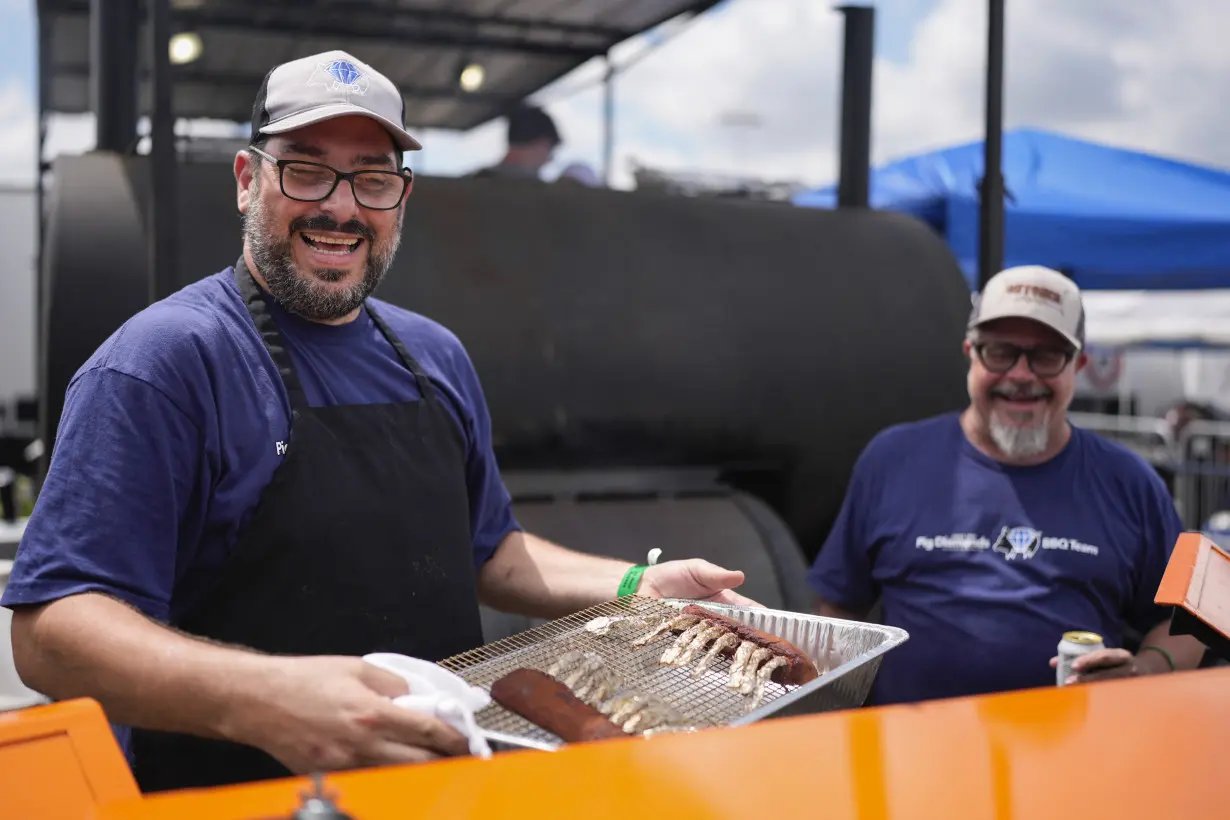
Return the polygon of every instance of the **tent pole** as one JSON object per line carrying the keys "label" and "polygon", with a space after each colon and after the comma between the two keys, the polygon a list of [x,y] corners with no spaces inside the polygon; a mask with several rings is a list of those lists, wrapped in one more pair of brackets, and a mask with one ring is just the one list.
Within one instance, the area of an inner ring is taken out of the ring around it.
{"label": "tent pole", "polygon": [[1003,265],[1004,225],[1004,182],[1002,170],[1004,32],[1004,12],[1005,0],[989,0],[984,157],[984,173],[980,193],[979,290]]}
{"label": "tent pole", "polygon": [[38,13],[37,19],[38,54],[37,103],[37,150],[35,160],[35,179],[37,234],[37,243],[35,251],[35,300],[36,334],[35,354],[36,364],[40,359],[44,336],[42,328],[43,314],[43,274],[44,244],[47,232],[46,208],[47,196],[47,175],[52,165],[45,157],[49,120],[51,65],[51,25],[46,14]]}
{"label": "tent pole", "polygon": [[605,186],[609,188],[612,182],[613,171],[614,105],[613,82],[615,74],[614,66],[609,53],[605,57],[606,69],[603,84],[603,173]]}
{"label": "tent pole", "polygon": [[178,224],[177,155],[175,140],[175,118],[173,104],[173,76],[169,56],[169,45],[171,33],[171,15],[170,0],[151,0],[148,30],[148,56],[150,64],[151,109],[150,114],[150,185],[151,203],[148,229],[150,270],[149,299],[153,302],[168,295],[177,283],[176,257],[178,245],[176,230]]}

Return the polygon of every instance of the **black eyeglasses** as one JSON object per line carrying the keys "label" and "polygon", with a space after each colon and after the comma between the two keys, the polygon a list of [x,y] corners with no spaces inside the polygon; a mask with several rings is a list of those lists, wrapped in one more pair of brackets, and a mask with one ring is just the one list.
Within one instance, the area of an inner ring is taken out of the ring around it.
{"label": "black eyeglasses", "polygon": [[1005,342],[983,342],[972,345],[983,365],[991,372],[997,374],[1008,373],[1016,364],[1022,355],[1026,356],[1029,369],[1036,375],[1043,378],[1051,378],[1061,374],[1075,356],[1075,350],[1071,348],[1049,347],[1025,348]]}
{"label": "black eyeglasses", "polygon": [[251,147],[254,152],[276,165],[279,172],[279,183],[283,194],[293,200],[305,202],[323,201],[331,195],[342,180],[349,181],[356,201],[364,207],[373,210],[391,210],[398,206],[413,175],[407,168],[400,171],[366,170],[343,172],[326,165],[309,161],[278,159],[257,148]]}

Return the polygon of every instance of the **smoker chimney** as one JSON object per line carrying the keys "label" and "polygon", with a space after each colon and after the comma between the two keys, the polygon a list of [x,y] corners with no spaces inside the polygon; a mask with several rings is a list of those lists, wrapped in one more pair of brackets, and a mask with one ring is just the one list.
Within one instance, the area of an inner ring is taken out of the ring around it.
{"label": "smoker chimney", "polygon": [[96,149],[124,154],[134,152],[137,136],[138,114],[138,58],[139,0],[91,0],[89,7],[90,55],[89,87],[91,108],[95,115]]}
{"label": "smoker chimney", "polygon": [[869,206],[870,157],[875,8],[871,6],[856,6],[848,5],[837,8],[845,15],[840,137],[840,175],[838,187],[838,207],[865,208]]}

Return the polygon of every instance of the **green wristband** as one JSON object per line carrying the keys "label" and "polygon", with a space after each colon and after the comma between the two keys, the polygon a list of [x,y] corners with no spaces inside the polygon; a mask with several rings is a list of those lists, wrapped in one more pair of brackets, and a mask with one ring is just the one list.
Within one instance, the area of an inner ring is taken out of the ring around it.
{"label": "green wristband", "polygon": [[634,594],[638,588],[641,578],[648,566],[643,565],[638,565],[630,568],[623,577],[618,589],[617,597],[624,597]]}
{"label": "green wristband", "polygon": [[1172,654],[1162,647],[1154,645],[1145,645],[1140,648],[1138,654],[1147,650],[1152,650],[1162,654],[1167,661],[1172,672],[1178,669]]}

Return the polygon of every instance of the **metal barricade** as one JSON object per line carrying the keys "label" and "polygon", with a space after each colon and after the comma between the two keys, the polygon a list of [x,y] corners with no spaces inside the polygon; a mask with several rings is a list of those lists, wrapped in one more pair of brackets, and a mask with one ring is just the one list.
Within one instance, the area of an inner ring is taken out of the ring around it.
{"label": "metal barricade", "polygon": [[1176,440],[1169,425],[1163,419],[1084,413],[1068,413],[1072,424],[1121,444],[1139,455],[1157,470],[1171,491],[1178,513],[1188,531],[1206,531],[1216,513],[1225,513],[1226,525],[1218,529],[1230,528],[1230,422],[1195,420],[1184,426]]}
{"label": "metal barricade", "polygon": [[1170,425],[1158,418],[1070,412],[1067,417],[1073,425],[1125,446],[1141,457],[1156,470],[1171,492],[1176,508],[1187,529],[1199,529],[1203,521],[1189,517],[1197,513],[1197,507],[1189,501],[1198,488],[1187,475],[1180,443],[1175,441]]}
{"label": "metal barricade", "polygon": [[1230,511],[1230,422],[1196,420],[1186,425],[1181,432],[1177,446],[1179,465],[1179,479],[1177,497],[1181,503],[1180,509],[1185,525],[1192,529],[1206,529],[1215,514]]}
{"label": "metal barricade", "polygon": [[1177,465],[1177,450],[1168,425],[1164,420],[1157,418],[1070,412],[1067,417],[1072,424],[1123,445],[1135,452],[1156,468],[1163,470],[1173,470]]}

